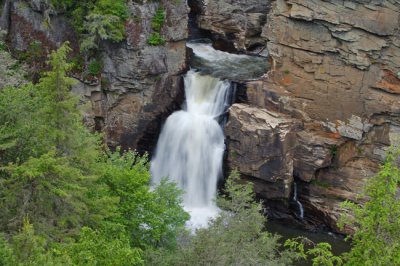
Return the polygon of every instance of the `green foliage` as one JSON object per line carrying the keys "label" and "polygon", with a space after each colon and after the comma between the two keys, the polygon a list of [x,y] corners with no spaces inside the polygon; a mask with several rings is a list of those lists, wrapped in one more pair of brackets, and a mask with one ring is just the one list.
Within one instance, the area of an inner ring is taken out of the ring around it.
{"label": "green foliage", "polygon": [[32,155],[42,154],[46,149],[42,146],[46,146],[47,139],[42,139],[39,141],[33,137],[39,135],[38,131],[41,130],[37,128],[41,123],[41,117],[36,116],[35,111],[40,107],[40,98],[37,96],[39,92],[33,85],[29,84],[19,88],[12,88],[10,87],[0,90],[0,158],[2,163],[5,164],[15,161],[25,161]]}
{"label": "green foliage", "polygon": [[368,200],[362,205],[347,201],[342,206],[352,213],[352,216],[347,215],[343,216],[340,224],[342,227],[346,225],[351,225],[357,229],[352,237],[352,250],[344,256],[347,265],[400,265],[400,204],[398,196],[400,181],[400,171],[398,166],[400,151],[393,149],[388,152],[385,161],[378,174],[367,182],[364,197]]}
{"label": "green foliage", "polygon": [[160,31],[164,23],[165,17],[164,11],[163,8],[159,8],[159,10],[158,8],[154,17],[153,17],[151,25],[153,30],[157,32],[161,32]]}
{"label": "green foliage", "polygon": [[165,43],[165,39],[161,37],[160,33],[156,32],[153,32],[150,36],[148,40],[148,44],[151,45],[155,46],[162,45]]}
{"label": "green foliage", "polygon": [[[104,198],[99,202],[95,197],[88,197],[89,187],[94,187],[98,190],[102,190],[102,187],[93,183],[92,176],[85,175],[83,171],[76,166],[73,166],[70,160],[65,157],[56,157],[54,150],[37,158],[32,158],[17,167],[13,165],[6,168],[10,175],[9,177],[0,180],[0,184],[2,188],[0,194],[1,201],[0,206],[3,211],[3,215],[0,219],[1,225],[5,227],[8,231],[17,231],[21,226],[21,222],[26,216],[32,221],[39,233],[57,239],[61,239],[66,236],[76,235],[80,227],[86,224],[95,224],[105,211],[112,208],[107,206],[113,203],[113,199],[108,197],[108,204]],[[91,207],[95,203],[101,203],[103,210],[97,210]]]}
{"label": "green foliage", "polygon": [[52,0],[50,1],[53,6],[57,8],[63,8],[65,9],[72,6],[74,4],[75,0]]}
{"label": "green foliage", "polygon": [[63,265],[62,259],[58,261],[55,257],[54,259],[51,254],[46,251],[46,242],[45,238],[35,235],[33,227],[27,220],[25,220],[21,232],[13,237],[12,241],[13,259],[13,264],[9,264],[12,265],[36,266],[41,265],[47,266],[54,265]]}
{"label": "green foliage", "polygon": [[94,13],[112,15],[119,17],[119,18],[124,20],[128,18],[127,8],[126,5],[126,1],[124,0],[97,0],[93,11]]}
{"label": "green foliage", "polygon": [[325,180],[321,180],[315,179],[311,181],[311,184],[316,186],[324,188],[328,188],[330,187],[330,183]]}
{"label": "green foliage", "polygon": [[153,251],[147,258],[147,265],[289,265],[297,258],[297,254],[279,250],[280,244],[278,243],[279,237],[264,231],[265,218],[261,212],[262,206],[253,200],[253,194],[251,186],[239,184],[237,173],[233,173],[227,182],[226,187],[227,195],[219,197],[218,201],[219,205],[224,209],[215,220],[211,221],[208,228],[198,229],[195,236],[190,236],[184,241],[180,245],[174,252],[167,251],[161,252]]}
{"label": "green foliage", "polygon": [[0,30],[0,51],[2,51],[7,50],[7,46],[5,42],[5,38],[7,34],[7,32],[1,29]]}
{"label": "green foliage", "polygon": [[95,76],[99,75],[101,73],[102,67],[101,63],[97,60],[95,59],[90,62],[88,66],[88,70],[90,75]]}
{"label": "green foliage", "polygon": [[164,23],[165,19],[165,14],[164,9],[160,7],[160,8],[157,9],[156,13],[153,18],[152,21],[151,25],[154,32],[152,32],[147,41],[148,44],[154,46],[162,45],[165,43],[165,39],[161,37],[161,29]]}
{"label": "green foliage", "polygon": [[86,20],[84,23],[84,27],[87,32],[84,36],[81,43],[81,51],[87,52],[91,50],[95,50],[99,48],[100,41],[105,40],[110,40],[116,42],[121,42],[124,38],[124,25],[120,22],[120,18],[114,15],[108,14],[103,14],[93,13],[86,16]]}
{"label": "green foliage", "polygon": [[118,224],[123,225],[130,237],[133,246],[140,247],[167,245],[173,244],[176,236],[183,228],[185,223],[189,218],[189,215],[183,211],[182,206],[181,197],[182,191],[178,190],[175,185],[164,180],[154,191],[150,191],[150,175],[147,157],[139,157],[135,152],[127,152],[120,155],[119,151],[108,155],[102,180],[107,184],[110,190],[110,195],[119,198],[118,208],[119,212],[119,216],[114,217],[112,221]]}
{"label": "green foliage", "polygon": [[149,164],[146,156],[142,157],[133,152],[106,152],[100,143],[100,136],[89,132],[83,125],[77,97],[73,96],[70,90],[75,81],[66,75],[73,65],[66,62],[70,49],[66,43],[58,51],[51,54],[49,61],[51,68],[36,85],[29,84],[20,88],[6,88],[0,91],[0,210],[0,229],[12,240],[9,244],[4,238],[0,237],[0,265],[42,265],[142,265],[142,249],[174,246],[177,234],[182,231],[189,216],[182,208],[181,193],[174,184],[164,181],[154,189],[150,188]]}
{"label": "green foliage", "polygon": [[338,151],[338,146],[337,145],[333,145],[331,146],[330,147],[330,151],[332,156],[335,157],[337,155]]}
{"label": "green foliage", "polygon": [[71,62],[72,66],[71,71],[74,72],[82,72],[84,70],[84,66],[85,62],[84,63],[84,58],[79,55],[72,58]]}
{"label": "green foliage", "polygon": [[25,219],[23,226],[20,232],[13,237],[10,245],[4,238],[0,238],[0,265],[3,266],[73,266],[69,257],[58,252],[54,249],[46,250],[48,243],[44,237],[36,235],[32,225]]}
{"label": "green foliage", "polygon": [[[29,84],[20,88],[7,88],[0,91],[0,158],[0,162],[6,164],[10,162],[22,163],[32,156],[36,157],[46,153],[51,150],[55,151],[57,155],[80,156],[97,149],[98,139],[94,138],[82,124],[80,111],[77,107],[78,99],[68,91],[75,81],[71,78],[66,77],[66,73],[70,70],[71,64],[66,64],[66,58],[70,48],[64,44],[58,51],[51,54],[49,62],[53,70],[46,73],[37,85]],[[87,163],[86,159],[80,162]]]}
{"label": "green foliage", "polygon": [[114,266],[114,265],[123,266],[142,265],[141,253],[139,249],[131,249],[129,242],[129,238],[121,234],[118,237],[110,238],[104,232],[96,231],[87,227],[83,227],[77,241],[73,243],[62,246],[63,250],[59,252],[66,252],[71,259],[74,265],[87,266],[95,265]]}
{"label": "green foliage", "polygon": [[[341,258],[332,254],[330,244],[326,243],[320,243],[316,244],[305,238],[299,237],[300,238],[286,240],[284,246],[289,249],[293,253],[297,253],[299,257],[305,260],[311,256],[312,264],[314,266],[332,266],[337,265],[339,266],[344,264]],[[306,248],[306,246],[311,246],[311,248]]]}
{"label": "green foliage", "polygon": [[29,62],[29,63],[33,63],[33,62],[38,60],[42,57],[43,57],[44,52],[43,47],[41,42],[35,40],[29,44],[27,51],[25,53],[25,58],[23,58]]}
{"label": "green foliage", "polygon": [[94,51],[98,48],[100,40],[108,40],[114,42],[119,42],[124,39],[125,33],[124,23],[128,17],[128,13],[126,4],[126,0],[85,0],[81,1],[73,0],[52,0],[51,3],[57,9],[64,9],[70,18],[75,29],[81,36],[81,51],[86,52]]}
{"label": "green foliage", "polygon": [[40,41],[33,40],[29,45],[26,50],[18,52],[17,57],[20,62],[23,62],[29,64],[30,68],[28,73],[30,77],[30,79],[36,82],[40,77],[41,72],[45,69],[46,54],[42,44]]}
{"label": "green foliage", "polygon": [[2,234],[0,234],[0,266],[5,266],[12,265],[14,261],[14,258],[13,251],[9,244],[6,240]]}

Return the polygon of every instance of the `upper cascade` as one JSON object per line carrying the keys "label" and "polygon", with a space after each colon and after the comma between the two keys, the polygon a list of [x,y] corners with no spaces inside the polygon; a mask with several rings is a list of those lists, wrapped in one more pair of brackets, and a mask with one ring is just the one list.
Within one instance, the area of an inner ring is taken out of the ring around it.
{"label": "upper cascade", "polygon": [[269,67],[268,61],[265,57],[244,55],[245,54],[234,54],[214,49],[210,43],[200,42],[190,42],[186,45],[194,51],[194,55],[190,63],[192,67],[202,72],[222,79],[226,79],[234,81],[241,81],[258,79],[266,73]]}

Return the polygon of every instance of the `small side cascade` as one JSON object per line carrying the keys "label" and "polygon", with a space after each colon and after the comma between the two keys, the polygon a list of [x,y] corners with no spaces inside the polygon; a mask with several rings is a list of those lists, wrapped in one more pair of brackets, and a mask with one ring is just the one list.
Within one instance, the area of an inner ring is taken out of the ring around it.
{"label": "small side cascade", "polygon": [[294,188],[293,195],[293,201],[297,204],[299,212],[299,215],[300,219],[304,219],[304,209],[302,204],[298,199],[298,195],[297,184],[295,181],[293,184],[293,190]]}

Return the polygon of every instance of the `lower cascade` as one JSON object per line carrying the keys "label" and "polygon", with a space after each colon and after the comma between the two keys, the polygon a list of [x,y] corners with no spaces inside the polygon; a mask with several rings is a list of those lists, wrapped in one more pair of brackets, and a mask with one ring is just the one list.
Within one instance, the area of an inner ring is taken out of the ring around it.
{"label": "lower cascade", "polygon": [[230,89],[230,81],[223,80],[191,70],[186,75],[184,80],[186,100],[182,109],[173,113],[168,117],[160,135],[155,153],[151,163],[151,171],[154,183],[158,183],[162,178],[167,177],[184,190],[184,206],[191,216],[188,227],[195,228],[206,226],[209,219],[219,212],[214,200],[216,193],[218,180],[222,175],[222,165],[224,149],[224,137],[222,127],[217,121],[225,112],[229,105]]}

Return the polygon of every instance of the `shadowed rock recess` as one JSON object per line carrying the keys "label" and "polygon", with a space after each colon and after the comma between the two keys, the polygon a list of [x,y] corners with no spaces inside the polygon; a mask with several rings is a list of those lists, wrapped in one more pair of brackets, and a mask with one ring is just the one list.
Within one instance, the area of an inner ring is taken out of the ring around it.
{"label": "shadowed rock recess", "polygon": [[[394,0],[274,0],[195,0],[181,1],[128,1],[129,17],[125,24],[126,39],[119,43],[101,42],[98,59],[103,63],[101,73],[90,80],[76,74],[77,84],[74,90],[89,107],[84,118],[87,124],[104,133],[107,144],[111,147],[118,146],[152,152],[163,122],[169,114],[178,109],[183,100],[182,74],[188,70],[187,50],[189,5],[192,9],[197,33],[205,31],[216,49],[259,55],[271,68],[261,79],[240,82],[240,101],[229,109],[229,119],[225,127],[227,148],[225,161],[228,170],[237,168],[244,179],[253,182],[255,191],[265,200],[270,217],[294,219],[299,211],[293,203],[293,183],[298,183],[298,199],[304,207],[304,223],[314,228],[325,226],[339,233],[336,223],[342,211],[339,204],[346,199],[361,201],[356,195],[361,192],[366,180],[376,173],[387,149],[400,139],[400,0]],[[43,0],[3,0],[2,4],[0,27],[8,31],[7,42],[15,54],[27,50],[33,41],[39,41],[45,55],[65,41],[70,41],[74,56],[79,54],[79,42],[64,11],[51,9]],[[152,20],[161,4],[165,12],[165,21],[159,33],[167,42],[158,46],[150,46],[147,41],[152,32]],[[343,232],[352,232],[350,227]]]}

